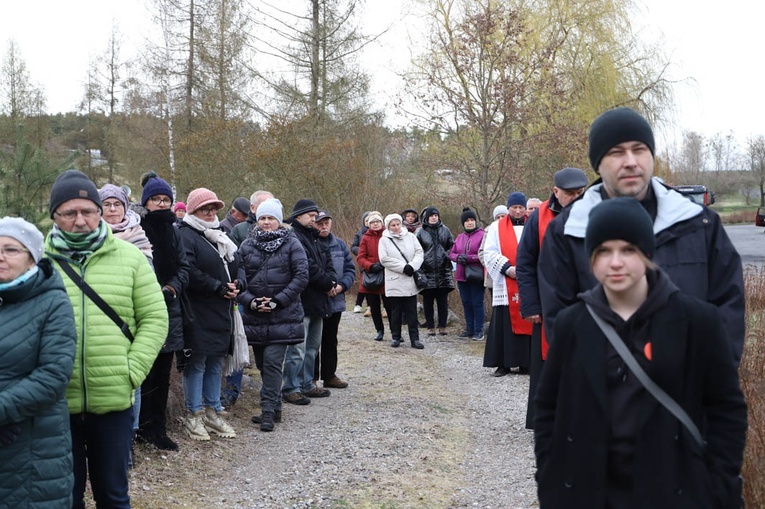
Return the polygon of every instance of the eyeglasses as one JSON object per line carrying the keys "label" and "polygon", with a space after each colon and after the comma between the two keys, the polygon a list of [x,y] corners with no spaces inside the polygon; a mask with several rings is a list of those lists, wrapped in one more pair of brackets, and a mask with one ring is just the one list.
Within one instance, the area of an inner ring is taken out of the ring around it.
{"label": "eyeglasses", "polygon": [[85,219],[89,219],[94,217],[99,214],[99,209],[85,209],[83,210],[68,210],[61,212],[56,211],[55,214],[69,221],[75,220],[78,214],[82,216]]}
{"label": "eyeglasses", "polygon": [[199,211],[205,214],[218,213],[216,212],[220,209],[219,208],[213,205],[197,209]]}
{"label": "eyeglasses", "polygon": [[0,247],[0,254],[7,258],[13,258],[19,255],[24,252],[29,252],[29,250],[25,248],[13,246],[8,246],[6,247]]}
{"label": "eyeglasses", "polygon": [[118,209],[123,207],[123,203],[119,201],[114,201],[116,202],[102,202],[102,204],[103,208],[114,209]]}
{"label": "eyeglasses", "polygon": [[169,205],[173,202],[171,198],[160,198],[156,196],[152,196],[150,199],[153,204],[156,205]]}

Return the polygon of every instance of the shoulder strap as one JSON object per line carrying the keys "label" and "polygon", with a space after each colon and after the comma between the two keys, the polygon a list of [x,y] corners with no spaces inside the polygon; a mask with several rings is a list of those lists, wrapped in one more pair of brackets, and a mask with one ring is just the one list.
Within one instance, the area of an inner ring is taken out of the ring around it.
{"label": "shoulder strap", "polygon": [[128,338],[131,343],[135,340],[128,326],[114,310],[97,294],[93,288],[86,283],[67,261],[57,258],[57,260],[64,271],[69,277],[90,299],[107,316],[118,326],[123,334]]}
{"label": "shoulder strap", "polygon": [[393,239],[393,238],[388,237],[388,238],[394,246],[399,252],[406,263],[408,264],[408,260],[399,247]]}
{"label": "shoulder strap", "polygon": [[653,381],[640,366],[623,341],[618,335],[614,328],[597,315],[590,305],[586,304],[587,310],[617,352],[640,382],[653,397],[683,424],[700,446],[704,448],[705,444],[701,434],[698,428],[692,420],[679,404]]}

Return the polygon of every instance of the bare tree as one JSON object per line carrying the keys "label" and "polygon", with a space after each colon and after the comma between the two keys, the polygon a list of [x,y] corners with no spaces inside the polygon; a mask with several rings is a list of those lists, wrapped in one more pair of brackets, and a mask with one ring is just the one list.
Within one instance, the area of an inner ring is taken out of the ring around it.
{"label": "bare tree", "polygon": [[759,206],[765,206],[765,136],[760,135],[747,139],[746,156],[748,160],[749,171],[754,175],[756,183],[759,189]]}

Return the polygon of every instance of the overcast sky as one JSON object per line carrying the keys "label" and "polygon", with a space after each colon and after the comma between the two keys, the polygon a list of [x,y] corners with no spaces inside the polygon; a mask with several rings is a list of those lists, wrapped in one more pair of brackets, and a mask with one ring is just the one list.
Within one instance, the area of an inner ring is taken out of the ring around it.
{"label": "overcast sky", "polygon": [[[753,134],[765,134],[765,103],[762,99],[763,66],[760,62],[765,4],[735,0],[714,3],[685,0],[645,0],[645,20],[636,20],[652,37],[661,31],[665,40],[664,47],[676,64],[671,71],[673,79],[690,78],[676,88],[676,131],[695,130],[707,135],[733,131],[740,141]],[[104,51],[111,31],[112,20],[116,19],[123,37],[123,52],[131,52],[143,45],[144,36],[151,27],[145,0],[26,0],[5,3],[0,21],[0,45],[3,57],[10,38],[17,42],[33,81],[44,88],[49,112],[72,111],[81,100],[89,58]],[[364,28],[368,33],[376,33],[387,27],[392,29],[367,51],[366,63],[374,78],[373,89],[378,103],[390,110],[396,88],[391,84],[396,71],[405,68],[411,54],[408,45],[412,37],[422,36],[415,28],[417,16],[404,16],[403,9],[413,3],[405,0],[366,0]]]}

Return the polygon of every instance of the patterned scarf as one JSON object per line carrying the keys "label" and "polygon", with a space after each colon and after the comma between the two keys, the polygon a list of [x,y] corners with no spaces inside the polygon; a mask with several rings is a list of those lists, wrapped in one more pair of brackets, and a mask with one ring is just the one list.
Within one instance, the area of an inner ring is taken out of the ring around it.
{"label": "patterned scarf", "polygon": [[55,223],[50,233],[50,241],[52,246],[64,256],[78,262],[81,262],[102,246],[106,239],[110,230],[108,225],[102,218],[97,228],[91,232],[85,233],[72,233],[61,230]]}
{"label": "patterned scarf", "polygon": [[268,253],[273,253],[283,244],[289,233],[288,229],[281,227],[274,231],[261,230],[257,226],[251,230],[250,235],[254,240],[255,247]]}

